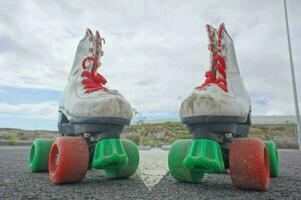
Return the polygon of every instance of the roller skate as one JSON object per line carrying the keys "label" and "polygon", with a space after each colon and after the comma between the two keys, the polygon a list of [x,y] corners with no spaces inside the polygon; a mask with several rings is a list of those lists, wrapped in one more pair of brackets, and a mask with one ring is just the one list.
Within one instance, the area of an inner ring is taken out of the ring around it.
{"label": "roller skate", "polygon": [[194,89],[191,95],[182,102],[180,112],[180,116],[182,123],[186,125],[189,131],[192,135],[192,139],[174,141],[169,154],[168,162],[171,176],[180,182],[200,183],[205,173],[221,173],[229,170],[232,182],[237,188],[264,190],[268,190],[270,176],[277,176],[279,171],[277,150],[274,141],[265,141],[255,138],[248,138],[249,129],[251,124],[250,118],[251,112],[251,107],[250,98],[241,78],[236,58],[233,42],[226,30],[224,24],[221,24],[217,30],[208,24],[206,27],[209,39],[210,61],[210,67],[206,74],[204,83]]}
{"label": "roller skate", "polygon": [[100,59],[103,55],[102,47],[105,41],[96,30],[95,36],[88,28],[85,36],[79,43],[75,56],[74,62],[69,76],[68,81],[60,100],[59,109],[58,129],[59,135],[55,140],[37,139],[33,142],[29,157],[29,161],[30,169],[34,172],[38,172],[49,171],[51,181],[56,184],[79,182],[84,178],[88,168],[103,169],[107,178],[123,178],[131,176],[136,172],[139,162],[139,154],[136,144],[129,140],[120,139],[120,135],[126,125],[129,125],[132,118],[132,110],[131,106],[128,102],[118,91],[109,89],[104,86],[107,82],[105,78],[96,71],[101,64]]}

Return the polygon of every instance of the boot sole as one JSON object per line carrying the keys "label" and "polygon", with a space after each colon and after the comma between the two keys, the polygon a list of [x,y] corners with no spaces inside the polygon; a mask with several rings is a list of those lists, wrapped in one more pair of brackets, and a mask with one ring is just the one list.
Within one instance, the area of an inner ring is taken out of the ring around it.
{"label": "boot sole", "polygon": [[189,131],[192,135],[194,139],[199,139],[203,138],[208,139],[212,139],[220,143],[223,143],[226,134],[232,133],[232,137],[247,137],[251,123],[250,118],[250,113],[247,117],[229,116],[200,116],[183,118],[181,119],[182,123],[186,125]]}
{"label": "boot sole", "polygon": [[75,135],[80,135],[86,133],[92,133],[90,134],[96,133],[100,133],[104,137],[109,136],[114,138],[115,137],[119,138],[119,136],[123,129],[125,125],[129,125],[130,124],[130,120],[129,119],[114,117],[74,117],[70,115],[66,116],[65,112],[59,111],[58,130],[61,135],[66,135],[70,136]]}

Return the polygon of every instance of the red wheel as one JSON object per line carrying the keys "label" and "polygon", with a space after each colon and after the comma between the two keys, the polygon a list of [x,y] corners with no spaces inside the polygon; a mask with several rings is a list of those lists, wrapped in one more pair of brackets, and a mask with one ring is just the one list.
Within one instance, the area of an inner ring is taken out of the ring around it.
{"label": "red wheel", "polygon": [[49,172],[51,181],[55,184],[69,183],[76,182],[80,182],[84,178],[88,168],[89,160],[89,154],[88,147],[86,142],[83,138],[79,137],[58,137],[54,142],[51,149],[49,159]]}
{"label": "red wheel", "polygon": [[229,161],[230,167],[230,171],[232,183],[238,188],[252,189],[259,190],[267,190],[269,186],[270,173],[269,170],[269,160],[267,151],[265,145],[262,140],[254,138],[248,138],[246,139],[234,139],[230,145]]}

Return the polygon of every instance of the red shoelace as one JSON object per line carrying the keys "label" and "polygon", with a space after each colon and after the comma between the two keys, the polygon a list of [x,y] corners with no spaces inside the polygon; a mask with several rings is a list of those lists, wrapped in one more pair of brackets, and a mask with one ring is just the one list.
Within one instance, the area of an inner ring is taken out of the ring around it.
{"label": "red shoelace", "polygon": [[215,73],[211,70],[206,71],[205,76],[206,78],[203,84],[196,88],[202,88],[206,87],[210,84],[216,84],[222,89],[226,92],[228,92],[227,86],[226,75],[226,65],[225,60],[222,54],[222,34],[224,30],[224,24],[219,25],[218,34],[218,52],[215,56],[214,53],[214,43],[211,31],[209,27],[210,26],[207,26],[207,30],[209,33],[210,46],[209,49],[213,55],[213,63],[215,63],[212,67],[218,71],[221,76],[217,78]]}
{"label": "red shoelace", "polygon": [[93,66],[91,70],[91,72],[87,71],[83,71],[81,74],[82,77],[85,77],[85,79],[83,79],[81,83],[84,85],[84,89],[86,89],[85,93],[90,93],[99,90],[105,90],[105,89],[104,85],[108,82],[107,81],[103,76],[98,73],[97,74],[97,70],[100,65],[100,64],[98,61],[98,59],[92,56],[88,56],[83,60],[82,65],[83,69],[85,70],[89,69],[88,68],[86,64],[88,61],[93,62]]}

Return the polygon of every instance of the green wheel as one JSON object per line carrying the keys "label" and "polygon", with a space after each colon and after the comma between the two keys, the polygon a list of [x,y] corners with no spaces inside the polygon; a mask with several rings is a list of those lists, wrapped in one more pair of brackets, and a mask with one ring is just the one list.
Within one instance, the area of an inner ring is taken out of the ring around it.
{"label": "green wheel", "polygon": [[268,154],[270,167],[270,176],[273,177],[277,177],[279,174],[279,161],[277,149],[276,145],[273,141],[269,140],[270,141],[264,141],[265,143]]}
{"label": "green wheel", "polygon": [[139,152],[137,147],[135,143],[130,140],[124,139],[122,139],[121,142],[128,158],[128,164],[124,166],[113,168],[115,167],[104,169],[105,173],[108,178],[126,178],[132,176],[136,171],[138,167],[139,163]]}
{"label": "green wheel", "polygon": [[191,139],[185,139],[181,140],[178,140],[173,143],[169,152],[168,159],[168,164],[170,172],[173,178],[179,181],[184,182],[197,183],[201,182],[202,179],[204,175],[204,173],[199,171],[194,171],[189,169],[184,166],[183,162],[185,158],[190,145],[192,141]]}
{"label": "green wheel", "polygon": [[29,156],[29,166],[32,172],[47,172],[48,170],[48,163],[49,155],[52,144],[54,140],[48,139],[35,139],[32,144]]}

